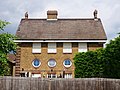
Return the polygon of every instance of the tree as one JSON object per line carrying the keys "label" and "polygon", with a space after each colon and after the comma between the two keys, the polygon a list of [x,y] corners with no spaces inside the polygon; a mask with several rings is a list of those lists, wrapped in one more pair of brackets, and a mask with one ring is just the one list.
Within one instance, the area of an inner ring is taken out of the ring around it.
{"label": "tree", "polygon": [[[12,51],[15,52],[16,48],[17,48],[17,44],[12,41],[16,39],[16,36],[13,35],[8,33],[1,33],[0,36],[0,75],[4,76],[5,75],[9,75],[9,71],[10,69],[8,65],[8,61],[7,54]],[[4,27],[10,23],[5,21],[0,20],[0,30],[4,31]]]}
{"label": "tree", "polygon": [[120,78],[120,33],[119,36],[113,40],[111,40],[109,44],[106,45],[105,54],[106,61],[107,61],[105,69],[106,73],[105,71],[105,76],[111,78]]}
{"label": "tree", "polygon": [[4,30],[4,28],[7,24],[11,24],[8,22],[0,20],[0,30]]}

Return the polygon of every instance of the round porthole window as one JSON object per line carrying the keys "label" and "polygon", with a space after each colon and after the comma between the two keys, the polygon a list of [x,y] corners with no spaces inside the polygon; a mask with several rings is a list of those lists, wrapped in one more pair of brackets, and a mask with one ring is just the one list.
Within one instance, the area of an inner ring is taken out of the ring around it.
{"label": "round porthole window", "polygon": [[63,65],[66,67],[70,67],[72,64],[71,60],[67,59],[65,61],[64,59]]}
{"label": "round porthole window", "polygon": [[48,62],[48,66],[51,67],[55,67],[56,65],[56,61],[54,59],[50,59]]}
{"label": "round porthole window", "polygon": [[32,65],[36,68],[40,66],[41,64],[40,60],[36,59],[34,61],[33,59]]}

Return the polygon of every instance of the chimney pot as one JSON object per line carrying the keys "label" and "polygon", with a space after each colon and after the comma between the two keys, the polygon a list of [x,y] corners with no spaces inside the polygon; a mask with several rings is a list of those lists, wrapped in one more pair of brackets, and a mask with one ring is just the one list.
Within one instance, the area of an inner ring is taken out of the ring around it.
{"label": "chimney pot", "polygon": [[94,18],[97,19],[97,17],[98,11],[96,10],[92,13],[94,14]]}
{"label": "chimney pot", "polygon": [[28,19],[28,12],[26,12],[25,15],[25,19]]}
{"label": "chimney pot", "polygon": [[95,11],[93,12],[94,18],[95,21],[99,21],[98,20],[97,16],[98,12],[95,8]]}

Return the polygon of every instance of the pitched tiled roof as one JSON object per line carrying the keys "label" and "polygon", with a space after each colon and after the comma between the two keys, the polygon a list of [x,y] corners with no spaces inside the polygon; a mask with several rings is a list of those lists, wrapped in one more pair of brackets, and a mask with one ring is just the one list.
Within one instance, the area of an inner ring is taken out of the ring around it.
{"label": "pitched tiled roof", "polygon": [[60,40],[60,39],[64,40],[65,39],[74,40],[72,39],[79,40],[95,40],[93,39],[100,40],[106,40],[106,36],[104,31],[103,26],[100,19],[96,20],[92,19],[63,19],[53,20],[49,21],[51,20],[41,19],[22,19],[19,26],[17,31],[16,34],[20,39],[47,39],[45,40],[49,39],[53,39],[52,40],[56,39]]}

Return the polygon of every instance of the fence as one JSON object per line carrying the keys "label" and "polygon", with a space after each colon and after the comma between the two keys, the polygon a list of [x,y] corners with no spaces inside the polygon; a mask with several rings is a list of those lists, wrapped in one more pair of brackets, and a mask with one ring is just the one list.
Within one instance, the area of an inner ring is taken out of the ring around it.
{"label": "fence", "polygon": [[0,90],[120,90],[120,79],[114,79],[98,78],[86,78],[70,79],[45,79],[35,78],[31,78],[15,77],[0,77]]}

